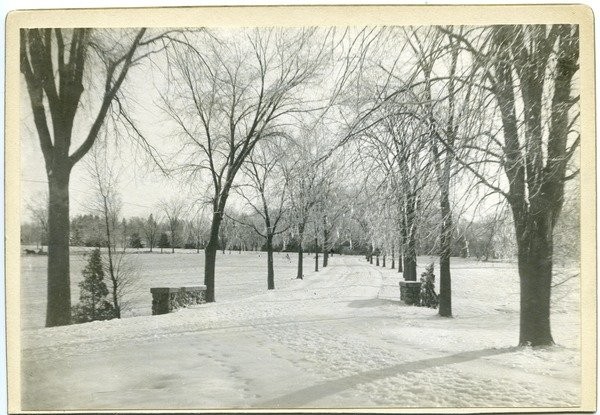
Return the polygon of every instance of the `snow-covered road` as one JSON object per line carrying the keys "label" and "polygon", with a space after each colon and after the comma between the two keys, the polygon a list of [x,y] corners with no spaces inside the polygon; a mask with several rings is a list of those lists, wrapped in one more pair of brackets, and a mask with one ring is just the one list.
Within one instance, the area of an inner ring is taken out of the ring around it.
{"label": "snow-covered road", "polygon": [[[335,256],[326,269],[307,274],[305,279],[289,281],[282,288],[243,299],[206,304],[167,315],[142,317],[23,332],[23,410],[72,409],[163,409],[345,407],[402,407],[577,406],[580,394],[579,316],[564,296],[553,317],[553,327],[558,346],[547,349],[514,348],[518,331],[518,283],[514,277],[491,272],[473,277],[471,270],[453,272],[455,319],[438,318],[435,310],[406,306],[398,301],[398,272],[369,265],[363,258]],[[566,295],[578,295],[575,286]]]}

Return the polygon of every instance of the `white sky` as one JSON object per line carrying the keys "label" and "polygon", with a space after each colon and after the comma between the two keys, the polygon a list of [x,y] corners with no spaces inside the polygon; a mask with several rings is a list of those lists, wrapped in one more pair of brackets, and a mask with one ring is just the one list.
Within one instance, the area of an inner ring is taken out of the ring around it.
{"label": "white sky", "polygon": [[[156,217],[159,201],[176,197],[180,197],[188,191],[187,185],[178,178],[166,178],[158,172],[149,158],[127,137],[118,139],[119,145],[117,149],[112,148],[117,137],[112,135],[108,137],[112,150],[111,164],[116,165],[121,172],[118,189],[123,201],[122,213],[125,217],[138,216],[148,216],[153,210]],[[146,64],[131,69],[121,90],[128,99],[128,111],[148,141],[164,155],[177,149],[177,140],[173,136],[173,132],[179,130],[159,107],[161,99],[157,91],[166,92],[167,86],[154,67]],[[23,81],[21,101],[23,113],[21,137],[22,165],[21,177],[24,202],[43,199],[39,196],[46,191],[46,176],[44,162],[29,107],[29,98]],[[72,170],[70,189],[71,193],[70,215],[90,213],[90,201],[94,198],[93,188],[88,183],[90,175],[86,172],[85,163],[90,156],[88,153]],[[99,93],[95,92],[95,85],[87,86],[81,99],[82,104],[76,117],[72,140],[71,153],[78,147],[83,140],[96,113],[94,108],[97,104]],[[88,70],[93,70],[93,60],[87,63]],[[334,140],[334,136],[327,133],[326,137]],[[25,210],[22,220],[28,216]],[[160,57],[155,60],[161,65]],[[104,139],[100,135],[98,140]]]}
{"label": "white sky", "polygon": [[[157,201],[181,196],[188,190],[176,180],[166,178],[152,169],[152,164],[124,139],[119,150],[120,157],[115,158],[116,163],[123,165],[120,181],[120,191],[123,202],[122,212],[126,217],[135,216],[146,216],[151,212],[157,210]],[[146,136],[159,148],[164,148],[165,143],[174,140],[165,140],[172,131],[168,126],[167,117],[159,112],[152,102],[158,101],[158,97],[147,76],[142,76],[144,71],[137,69],[137,73],[133,69],[128,75],[126,86],[136,95],[136,114],[139,118],[138,126],[144,131]],[[22,140],[21,145],[22,157],[21,182],[24,202],[46,191],[46,177],[43,159],[33,124],[30,119],[21,130]],[[73,168],[71,179],[71,215],[89,213],[89,201],[93,196],[87,181],[89,176],[84,167],[85,158]],[[115,4],[103,1],[101,6],[156,5],[172,5],[174,2],[141,2],[129,0]],[[17,4],[10,0],[2,6],[25,8],[39,6],[35,1],[22,1]],[[57,7],[77,7],[80,5],[70,1],[57,2]],[[23,94],[22,108],[28,108],[29,104],[27,95]],[[74,135],[71,153],[76,149],[78,137]],[[55,2],[44,2],[46,8]],[[90,1],[86,6],[95,6],[94,1]],[[242,4],[239,2],[228,2],[225,4]],[[285,2],[285,4],[299,4],[299,2]],[[219,4],[209,1],[202,4]],[[188,4],[180,1],[179,5]]]}
{"label": "white sky", "polygon": [[[189,191],[188,185],[179,177],[168,178],[161,174],[144,151],[127,137],[119,138],[119,148],[113,149],[115,137],[110,135],[111,150],[114,156],[111,160],[121,172],[118,191],[123,201],[122,213],[125,217],[138,216],[147,217],[152,211],[156,217],[160,200],[183,198],[189,201],[200,196],[196,194],[186,195]],[[168,155],[180,147],[179,141],[172,135],[180,130],[158,106],[162,104],[158,91],[164,93],[167,87],[162,77],[149,65],[142,65],[131,69],[121,90],[124,96],[129,99],[127,107],[130,116],[136,120],[136,125],[152,145],[168,160]],[[21,178],[24,202],[34,199],[42,199],[38,196],[46,191],[47,184],[44,162],[29,107],[29,99],[24,82],[22,82],[22,101],[23,115],[21,136],[22,165]],[[90,155],[88,153],[72,170],[70,186],[70,216],[90,213],[90,200],[94,197],[93,189],[88,183],[90,175],[86,170],[85,164]],[[70,153],[74,152],[87,133],[91,120],[95,115],[93,104],[89,105],[88,93],[93,103],[98,100],[91,86],[82,97],[82,104],[76,117]],[[28,219],[26,211],[23,211],[22,221]],[[161,63],[159,57],[156,62]]]}
{"label": "white sky", "polygon": [[[125,217],[138,216],[146,216],[152,213],[157,214],[159,201],[174,198],[191,198],[197,195],[185,195],[189,191],[186,185],[176,178],[169,179],[160,174],[148,158],[125,137],[120,142],[119,148],[114,153],[114,163],[121,168],[119,191],[123,202],[122,213]],[[152,73],[147,65],[131,69],[124,85],[128,92],[126,96],[135,97],[130,114],[138,120],[136,124],[153,145],[161,151],[169,152],[174,149],[173,128],[168,117],[154,104],[160,101],[157,90],[165,90],[164,85],[154,86],[154,80],[147,75]],[[21,133],[22,139],[21,143],[22,159],[21,181],[23,192],[23,201],[38,199],[40,194],[46,192],[46,176],[43,159],[37,137],[29,111],[29,96],[24,92],[21,105],[27,115],[24,120]],[[89,176],[85,168],[86,157],[74,167],[71,178],[71,215],[90,213],[89,206],[94,193],[88,182]],[[84,120],[84,127],[80,129],[75,128],[71,153],[76,149],[89,128],[89,119],[81,114],[89,110],[92,117],[93,110],[83,109],[77,117]],[[28,219],[24,210],[22,220]],[[495,199],[487,202],[495,205]],[[112,142],[115,137],[109,137]]]}
{"label": "white sky", "polygon": [[[146,216],[154,210],[158,201],[181,195],[182,189],[172,180],[165,178],[162,174],[153,171],[153,166],[127,138],[119,139],[119,148],[111,151],[115,155],[114,162],[121,173],[119,177],[119,188],[123,201],[122,213],[127,217],[134,216]],[[24,201],[35,198],[40,194],[47,191],[47,181],[44,162],[37,135],[29,110],[29,98],[24,88],[21,105],[27,115],[23,123],[21,134],[22,167],[21,172],[22,195]],[[140,75],[141,69],[135,68],[128,75],[126,88],[134,92],[140,105],[136,105],[136,114],[139,118],[139,127],[152,142],[165,149],[165,137],[170,131],[164,128],[165,117],[153,108],[154,87],[148,85],[148,77]],[[89,153],[72,169],[70,188],[70,210],[71,216],[90,213],[89,202],[93,197],[93,190],[88,182],[90,176],[85,166]],[[71,154],[83,140],[82,134],[89,130],[90,119],[78,113],[77,119],[83,119],[84,127],[78,130],[74,127],[73,141],[70,152]],[[114,144],[114,137],[110,137],[109,141]]]}

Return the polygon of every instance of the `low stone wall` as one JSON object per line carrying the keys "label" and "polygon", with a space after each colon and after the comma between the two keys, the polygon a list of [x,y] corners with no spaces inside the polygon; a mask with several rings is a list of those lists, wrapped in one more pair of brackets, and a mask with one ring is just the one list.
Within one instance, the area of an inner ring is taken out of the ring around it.
{"label": "low stone wall", "polygon": [[421,282],[415,281],[399,281],[400,291],[400,299],[408,305],[420,305],[420,298]]}
{"label": "low stone wall", "polygon": [[201,304],[206,302],[206,286],[202,285],[203,286],[183,287],[177,288],[163,287],[151,288],[152,298],[152,314],[154,315],[165,314],[174,311],[174,310],[196,304]]}

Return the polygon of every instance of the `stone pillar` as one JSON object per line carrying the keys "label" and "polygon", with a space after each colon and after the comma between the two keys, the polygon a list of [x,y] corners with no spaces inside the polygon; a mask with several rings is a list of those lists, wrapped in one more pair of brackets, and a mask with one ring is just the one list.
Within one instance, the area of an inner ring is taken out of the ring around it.
{"label": "stone pillar", "polygon": [[151,288],[152,298],[152,315],[166,314],[180,308],[186,307],[192,305],[205,303],[206,286],[202,285],[203,286],[183,287],[179,288],[165,287],[161,287]]}

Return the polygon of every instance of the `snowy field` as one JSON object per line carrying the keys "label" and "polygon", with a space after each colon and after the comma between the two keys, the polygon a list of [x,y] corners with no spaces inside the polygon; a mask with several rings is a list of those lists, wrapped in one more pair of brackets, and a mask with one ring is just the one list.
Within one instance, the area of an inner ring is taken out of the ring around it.
{"label": "snowy field", "polygon": [[[149,290],[153,287],[176,287],[202,285],[204,278],[204,252],[197,253],[193,250],[176,250],[173,255],[170,249],[165,249],[163,253],[158,252],[138,251],[128,248],[125,261],[128,267],[135,269],[138,277],[126,297],[126,308],[123,313],[125,317],[151,315],[152,296]],[[223,255],[220,250],[217,254],[217,265],[216,272],[220,281],[216,284],[216,299],[236,300],[264,292],[267,286],[266,271],[266,253],[227,251]],[[21,256],[23,277],[21,308],[22,328],[27,329],[44,327],[46,307],[46,281],[47,257],[34,255]],[[79,289],[78,284],[82,279],[81,272],[87,262],[86,254],[92,249],[80,248],[72,248],[71,261],[71,295],[73,305],[79,301]],[[285,284],[291,278],[296,276],[297,257],[291,252],[289,262],[285,253],[275,253],[275,271],[279,284]],[[314,269],[314,255],[311,260],[306,257],[304,261],[305,270]],[[110,281],[105,276],[107,287]]]}
{"label": "snowy field", "polygon": [[[399,302],[398,272],[368,264],[362,257],[334,256],[326,269],[313,273],[313,256],[305,259],[305,280],[294,280],[295,256],[290,263],[284,254],[276,254],[276,291],[266,292],[265,258],[257,253],[227,254],[217,257],[216,303],[200,305],[163,316],[151,316],[149,287],[194,285],[201,282],[203,254],[131,254],[144,266],[139,297],[131,311],[137,317],[54,328],[35,328],[43,325],[45,285],[45,257],[23,257],[23,311],[24,315],[22,404],[23,410],[272,408],[429,407],[574,407],[580,402],[579,279],[572,278],[553,289],[552,326],[557,347],[536,349],[514,347],[518,341],[519,286],[515,263],[486,263],[452,258],[453,319],[438,318],[436,310],[407,306]],[[559,283],[575,272],[559,269],[554,282]],[[83,260],[71,268],[75,288]],[[419,274],[431,259],[419,257]]]}

